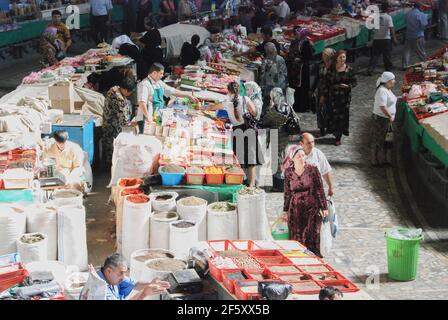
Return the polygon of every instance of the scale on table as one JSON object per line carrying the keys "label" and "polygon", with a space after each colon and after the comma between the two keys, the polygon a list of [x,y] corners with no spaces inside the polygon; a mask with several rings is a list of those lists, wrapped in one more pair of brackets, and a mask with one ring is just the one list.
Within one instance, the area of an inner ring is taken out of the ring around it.
{"label": "scale on table", "polygon": [[203,284],[201,279],[197,273],[194,269],[186,269],[184,270],[180,270],[169,274],[167,280],[171,286],[168,290],[171,293],[184,293],[191,294],[200,293],[203,288]]}

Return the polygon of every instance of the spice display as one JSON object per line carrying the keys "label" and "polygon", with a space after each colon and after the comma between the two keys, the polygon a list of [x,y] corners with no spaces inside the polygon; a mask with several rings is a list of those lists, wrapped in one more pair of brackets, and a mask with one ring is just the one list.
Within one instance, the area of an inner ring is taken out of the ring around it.
{"label": "spice display", "polygon": [[314,290],[318,291],[321,289],[319,285],[314,282],[310,281],[306,281],[308,282],[301,282],[291,283],[293,288],[293,291],[314,291]]}
{"label": "spice display", "polygon": [[20,240],[22,243],[31,244],[39,242],[45,239],[45,236],[40,233],[33,233],[29,234],[26,234],[21,237]]}
{"label": "spice display", "polygon": [[208,167],[205,169],[205,173],[208,174],[222,174],[223,172],[222,168],[218,167]]}
{"label": "spice display", "polygon": [[236,250],[227,250],[229,251],[224,251],[220,253],[220,256],[227,257],[246,257],[249,255],[245,252]]}
{"label": "spice display", "polygon": [[276,273],[297,273],[298,271],[298,269],[293,266],[270,266],[269,269],[271,272]]}
{"label": "spice display", "polygon": [[237,269],[238,267],[235,263],[231,258],[223,257],[218,256],[210,260],[218,269]]}
{"label": "spice display", "polygon": [[237,265],[244,269],[261,269],[261,267],[259,263],[257,261],[250,257],[235,257],[234,259]]}
{"label": "spice display", "polygon": [[169,258],[171,259],[175,257],[171,254],[167,252],[155,250],[153,251],[149,251],[142,255],[135,257],[134,259],[140,262],[144,262],[151,259],[165,258]]}
{"label": "spice display", "polygon": [[159,213],[154,213],[153,216],[154,218],[163,219],[171,219],[177,217],[177,213],[175,212],[157,212]]}
{"label": "spice display", "polygon": [[158,196],[154,199],[157,201],[163,201],[170,200],[174,197],[171,195],[162,195]]}
{"label": "spice display", "polygon": [[189,228],[195,226],[195,224],[191,222],[183,221],[173,224],[174,227],[181,228]]}
{"label": "spice display", "polygon": [[197,197],[191,196],[192,197],[187,197],[182,199],[178,201],[181,205],[188,206],[196,206],[203,205],[207,203],[207,201],[203,199]]}
{"label": "spice display", "polygon": [[251,195],[260,194],[264,192],[261,188],[255,187],[249,187],[245,186],[240,190],[239,189],[238,194],[243,195]]}
{"label": "spice display", "polygon": [[330,272],[333,270],[330,270],[327,266],[323,265],[314,265],[316,266],[310,265],[312,266],[300,266],[300,270],[301,269],[305,272],[317,273],[318,272]]}
{"label": "spice display", "polygon": [[210,209],[217,212],[227,212],[236,210],[236,205],[228,202],[218,202],[211,205],[210,204]]}
{"label": "spice display", "polygon": [[265,279],[266,278],[262,275],[264,274],[258,273],[249,273],[250,277],[254,278],[253,279],[261,281]]}
{"label": "spice display", "polygon": [[230,167],[225,170],[227,172],[225,173],[234,174],[241,174],[244,172],[238,167],[232,167],[234,166]]}
{"label": "spice display", "polygon": [[238,272],[234,272],[228,273],[225,275],[228,279],[233,280],[245,280],[248,278],[240,271],[236,271]]}
{"label": "spice display", "polygon": [[54,195],[54,197],[61,198],[70,198],[77,197],[79,196],[79,192],[72,190],[66,190],[58,192]]}
{"label": "spice display", "polygon": [[316,258],[288,258],[296,265],[308,265],[319,264],[323,264],[321,263],[323,262]]}
{"label": "spice display", "polygon": [[137,194],[135,195],[131,195],[127,197],[127,200],[133,203],[139,204],[140,203],[146,203],[150,201],[148,197],[145,195],[141,194]]}
{"label": "spice display", "polygon": [[286,251],[283,251],[283,255],[284,255],[291,259],[291,257],[304,257],[308,256],[305,252],[297,250],[290,250]]}
{"label": "spice display", "polygon": [[311,276],[307,274],[293,274],[291,275],[285,275],[279,276],[280,279],[284,281],[296,281],[311,280]]}
{"label": "spice display", "polygon": [[146,266],[154,270],[163,271],[167,271],[172,272],[180,270],[185,269],[186,265],[186,263],[180,260],[172,259],[167,258],[167,259],[154,260],[147,263]]}
{"label": "spice display", "polygon": [[328,273],[322,273],[320,274],[316,274],[310,275],[314,278],[313,279],[322,281],[333,280],[338,280],[338,278],[336,274]]}
{"label": "spice display", "polygon": [[183,173],[185,171],[184,168],[180,167],[179,165],[173,164],[169,164],[163,167],[162,167],[161,171],[167,173]]}
{"label": "spice display", "polygon": [[190,167],[187,171],[188,174],[204,174],[204,170],[198,167]]}

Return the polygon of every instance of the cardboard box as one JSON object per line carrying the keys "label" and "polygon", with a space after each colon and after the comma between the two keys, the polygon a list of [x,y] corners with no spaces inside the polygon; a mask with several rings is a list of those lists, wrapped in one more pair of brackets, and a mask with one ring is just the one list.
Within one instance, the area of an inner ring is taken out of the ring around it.
{"label": "cardboard box", "polygon": [[74,100],[74,90],[73,83],[69,81],[60,81],[48,87],[48,90],[49,100]]}
{"label": "cardboard box", "polygon": [[64,110],[62,111],[66,114],[70,114],[74,112],[75,110],[75,101],[73,100],[51,100],[51,105],[53,109],[57,109]]}

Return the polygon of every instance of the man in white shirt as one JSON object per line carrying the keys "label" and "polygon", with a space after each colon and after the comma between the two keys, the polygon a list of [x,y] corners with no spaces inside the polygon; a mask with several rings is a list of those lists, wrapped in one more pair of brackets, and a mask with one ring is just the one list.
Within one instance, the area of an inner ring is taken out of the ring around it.
{"label": "man in white shirt", "polygon": [[[113,7],[111,0],[91,0],[90,3],[91,25],[92,28],[93,38],[96,44],[103,42],[107,42],[108,31],[108,27],[111,23],[111,14]],[[100,38],[98,38],[98,33],[100,34]]]}
{"label": "man in white shirt", "polygon": [[315,165],[319,170],[328,187],[328,196],[333,196],[333,185],[331,173],[332,169],[326,157],[323,152],[316,148],[315,147],[314,137],[309,133],[302,133],[299,143],[303,148],[305,152],[305,160],[306,164]]}
{"label": "man in white shirt", "polygon": [[290,16],[291,11],[289,5],[283,0],[276,0],[276,4],[277,4],[275,8],[276,15],[277,15],[279,19],[281,24],[283,25],[288,17]]}
{"label": "man in white shirt", "polygon": [[150,68],[148,77],[147,77],[139,83],[137,89],[138,109],[136,117],[141,134],[143,134],[145,125],[149,123],[153,120],[153,115],[157,119],[160,115],[161,110],[165,107],[164,102],[164,97],[169,97],[173,96],[178,97],[184,97],[188,98],[193,102],[197,102],[197,100],[191,93],[178,90],[165,84],[161,79],[164,77],[164,66],[158,63],[154,63]]}
{"label": "man in white shirt", "polygon": [[374,38],[373,42],[370,62],[368,70],[369,77],[374,72],[379,56],[383,55],[384,66],[386,71],[391,71],[393,67],[392,62],[392,44],[397,45],[397,41],[392,18],[388,13],[389,9],[389,5],[388,2],[383,2],[381,6],[381,12],[379,20],[379,29],[374,29]]}

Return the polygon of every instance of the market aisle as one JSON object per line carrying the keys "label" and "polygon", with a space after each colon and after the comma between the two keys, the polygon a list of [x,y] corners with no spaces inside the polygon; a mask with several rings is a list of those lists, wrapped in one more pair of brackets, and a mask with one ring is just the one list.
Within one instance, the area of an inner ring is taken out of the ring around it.
{"label": "market aisle", "polygon": [[[317,139],[316,144],[327,156],[334,170],[335,192],[334,199],[339,217],[340,231],[335,242],[331,256],[325,259],[339,271],[348,277],[375,299],[445,299],[448,291],[448,259],[445,255],[447,248],[443,243],[423,243],[420,258],[418,277],[415,281],[402,283],[388,279],[385,233],[386,229],[398,225],[408,225],[408,221],[405,217],[400,201],[395,197],[396,193],[403,195],[403,190],[396,190],[396,184],[391,181],[391,172],[380,168],[372,168],[369,164],[369,141],[370,119],[377,76],[367,77],[358,75],[358,85],[353,92],[349,137],[343,137],[341,146],[335,147],[331,136]],[[267,209],[271,223],[282,209],[283,201],[283,193],[269,194]],[[314,113],[300,114],[303,130],[316,132],[316,121]],[[428,54],[443,46],[440,41],[433,40],[428,43]],[[399,96],[403,72],[396,70],[397,82],[395,92]],[[367,287],[365,283],[371,283],[374,278],[377,285]],[[397,53],[395,60],[397,67],[400,57]],[[377,276],[368,277],[373,271]]]}

